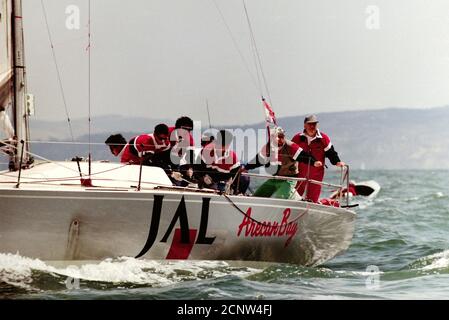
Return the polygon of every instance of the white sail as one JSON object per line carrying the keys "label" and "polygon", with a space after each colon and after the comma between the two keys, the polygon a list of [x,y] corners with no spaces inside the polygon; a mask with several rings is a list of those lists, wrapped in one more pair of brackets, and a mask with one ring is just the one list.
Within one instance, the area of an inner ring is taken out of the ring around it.
{"label": "white sail", "polygon": [[0,111],[0,126],[1,130],[5,133],[7,138],[11,139],[14,135],[14,130],[10,120],[5,111]]}
{"label": "white sail", "polygon": [[20,166],[25,167],[32,164],[32,159],[29,155],[29,136],[28,123],[29,113],[26,106],[26,82],[22,14],[22,0],[0,0],[0,133],[0,140],[4,140],[5,134],[12,148],[12,153],[10,153],[10,161],[13,165],[11,170],[18,170]]}
{"label": "white sail", "polygon": [[12,0],[0,0],[0,129],[3,137],[5,134],[7,138],[12,138],[14,135],[14,130],[8,115],[7,111],[12,102],[12,98],[14,93],[13,88],[13,76],[12,27],[11,20],[12,4]]}
{"label": "white sail", "polygon": [[12,7],[11,0],[0,0],[0,74],[0,110],[4,110],[9,103],[11,103],[13,93],[12,86],[12,74],[13,62],[11,26],[11,13]]}

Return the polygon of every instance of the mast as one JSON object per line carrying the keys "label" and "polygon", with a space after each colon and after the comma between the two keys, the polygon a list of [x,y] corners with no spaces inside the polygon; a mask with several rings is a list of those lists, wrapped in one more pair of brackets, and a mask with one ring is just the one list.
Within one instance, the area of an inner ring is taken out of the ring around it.
{"label": "mast", "polygon": [[91,147],[91,1],[89,0],[88,3],[88,129],[89,143],[88,150],[89,148],[88,159],[88,171],[89,179],[90,181],[91,175],[92,160]]}
{"label": "mast", "polygon": [[[13,83],[14,91],[12,107],[14,118],[13,127],[14,125],[15,137],[17,142],[15,152],[11,159],[10,170],[18,170],[21,162],[20,156],[22,152],[22,148],[24,148],[22,166],[26,166],[32,162],[32,160],[28,153],[29,149],[29,112],[26,103],[26,79],[24,49],[23,24],[22,13],[22,0],[12,0],[12,15],[11,19],[12,23],[12,37],[13,59]],[[25,141],[22,145],[21,140]]]}

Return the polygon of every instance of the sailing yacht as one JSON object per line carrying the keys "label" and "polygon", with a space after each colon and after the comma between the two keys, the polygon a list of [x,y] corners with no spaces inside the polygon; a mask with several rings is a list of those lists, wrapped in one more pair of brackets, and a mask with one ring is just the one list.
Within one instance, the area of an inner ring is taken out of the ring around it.
{"label": "sailing yacht", "polygon": [[9,156],[9,170],[0,171],[0,253],[14,253],[47,261],[101,260],[121,256],[149,259],[229,260],[289,263],[315,267],[343,252],[349,247],[353,236],[356,213],[347,208],[322,205],[303,201],[230,195],[209,190],[175,187],[162,168],[102,162],[40,161],[38,155],[33,155],[30,146],[30,107],[27,103],[26,71],[22,21],[22,0],[0,0],[1,7],[0,52],[0,112],[4,134],[1,150]]}

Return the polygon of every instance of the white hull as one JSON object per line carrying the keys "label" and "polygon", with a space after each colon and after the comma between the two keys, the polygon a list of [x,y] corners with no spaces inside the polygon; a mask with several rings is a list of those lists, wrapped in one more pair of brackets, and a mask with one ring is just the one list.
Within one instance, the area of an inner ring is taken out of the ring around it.
{"label": "white hull", "polygon": [[[0,187],[0,253],[18,253],[24,256],[50,261],[73,260],[100,260],[111,257],[128,256],[152,259],[235,260],[293,263],[310,266],[321,264],[346,250],[350,245],[354,231],[355,213],[348,210],[297,201],[239,196],[226,197],[218,194],[185,190],[148,188],[140,191],[130,188],[113,190],[110,186],[91,188],[83,187],[73,179],[67,183],[55,182],[37,187],[36,183],[22,184],[18,189],[14,187],[14,175],[9,174],[10,184],[2,175]],[[24,182],[39,170],[47,172],[49,168],[47,164],[22,172]],[[117,172],[124,168],[114,164],[95,163],[93,172],[116,167]],[[143,181],[158,173],[158,168],[144,167]],[[248,218],[272,224],[270,228],[262,226]],[[111,182],[93,179],[94,185]],[[126,170],[138,170],[138,166],[127,166]],[[77,165],[71,162],[64,165]],[[54,183],[60,184],[56,189]]]}

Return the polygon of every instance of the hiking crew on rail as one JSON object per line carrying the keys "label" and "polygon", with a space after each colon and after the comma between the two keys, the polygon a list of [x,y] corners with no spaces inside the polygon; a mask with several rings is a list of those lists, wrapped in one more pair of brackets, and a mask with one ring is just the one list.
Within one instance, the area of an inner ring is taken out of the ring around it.
{"label": "hiking crew on rail", "polygon": [[[271,129],[271,142],[267,143],[254,159],[242,167],[237,156],[230,146],[233,140],[233,134],[227,130],[219,130],[217,137],[209,136],[201,140],[201,151],[195,154],[195,146],[192,134],[193,122],[189,117],[184,116],[177,119],[174,127],[169,127],[165,124],[157,124],[152,134],[143,134],[134,137],[127,142],[121,134],[111,135],[105,142],[110,148],[112,154],[120,157],[122,163],[150,165],[162,167],[171,179],[174,185],[183,186],[196,185],[200,188],[207,188],[239,194],[245,194],[249,186],[249,177],[240,173],[262,166],[276,168],[274,175],[284,177],[296,177],[309,180],[323,181],[325,157],[329,159],[332,164],[342,168],[346,164],[340,160],[329,137],[318,129],[318,119],[314,114],[304,118],[304,130],[298,133],[290,140],[286,139],[284,130],[279,127]],[[286,179],[269,179],[255,191],[254,196],[283,198],[285,199],[302,198],[296,195],[296,191],[305,200],[318,203],[322,185],[304,180],[296,182]]]}

